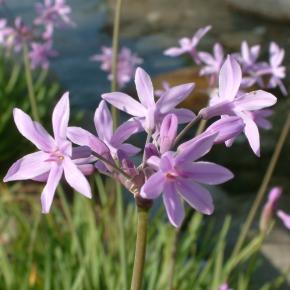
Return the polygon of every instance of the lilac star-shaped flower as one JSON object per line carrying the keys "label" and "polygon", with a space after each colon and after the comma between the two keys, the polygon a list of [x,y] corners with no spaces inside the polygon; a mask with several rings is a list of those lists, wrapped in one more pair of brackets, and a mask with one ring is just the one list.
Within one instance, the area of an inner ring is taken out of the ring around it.
{"label": "lilac star-shaped flower", "polygon": [[147,160],[147,164],[156,171],[145,183],[141,189],[141,197],[148,199],[155,199],[162,193],[163,200],[169,220],[176,227],[180,226],[184,218],[184,210],[182,200],[183,198],[191,207],[204,214],[212,214],[214,207],[212,198],[208,190],[200,184],[208,184],[213,185],[223,183],[231,179],[233,175],[230,171],[223,167],[214,163],[208,162],[197,161],[211,150],[215,140],[216,134],[199,136],[190,141],[190,146],[182,144],[178,147],[177,152],[168,151],[161,155],[161,157],[153,156]]}
{"label": "lilac star-shaped flower", "polygon": [[52,119],[54,138],[37,122],[32,121],[30,117],[20,109],[14,109],[13,113],[15,123],[20,133],[26,138],[36,145],[39,151],[25,156],[17,161],[13,164],[4,178],[4,182],[18,180],[37,179],[43,179],[43,176],[47,176],[47,182],[42,192],[41,197],[42,209],[43,213],[48,213],[50,209],[58,183],[63,175],[71,187],[85,196],[89,198],[92,196],[90,186],[87,180],[81,171],[77,166],[72,159],[72,144],[68,141],[66,137],[69,118],[69,96],[66,92],[55,107],[53,112]]}
{"label": "lilac star-shaped flower", "polygon": [[194,114],[192,111],[185,109],[180,109],[174,108],[190,94],[194,87],[194,83],[185,84],[173,87],[165,94],[155,102],[154,97],[154,90],[150,76],[141,68],[137,68],[135,76],[135,83],[140,103],[138,102],[128,95],[120,92],[107,93],[102,95],[102,98],[115,107],[139,119],[142,123],[145,130],[152,133],[161,123],[166,114],[173,113],[178,116],[179,123],[185,123],[190,121],[194,118]]}

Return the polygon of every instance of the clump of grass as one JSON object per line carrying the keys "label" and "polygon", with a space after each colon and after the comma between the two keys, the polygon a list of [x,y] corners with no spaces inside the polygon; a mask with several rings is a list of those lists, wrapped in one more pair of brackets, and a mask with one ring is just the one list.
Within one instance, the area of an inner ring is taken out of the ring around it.
{"label": "clump of grass", "polygon": [[[125,208],[124,216],[126,261],[127,265],[126,269],[120,268],[120,247],[118,215],[114,205],[114,195],[105,192],[102,179],[97,177],[98,190],[95,203],[86,199],[76,193],[71,205],[62,189],[58,189],[57,200],[49,215],[41,215],[38,196],[21,194],[22,187],[17,184],[13,188],[1,187],[0,210],[0,289],[11,290],[39,289],[44,290],[88,290],[97,289],[124,290],[123,283],[124,272],[128,282],[131,276],[134,256],[135,238],[134,231],[135,227],[136,215],[134,204],[129,202]],[[255,253],[257,262],[259,258],[258,252],[263,238],[259,235],[246,245],[235,260],[229,260],[226,255],[227,245],[227,237],[231,228],[231,217],[226,217],[221,229],[217,230],[214,219],[208,219],[199,214],[194,214],[187,225],[186,231],[182,233],[176,256],[175,274],[173,283],[174,288],[168,290],[202,290],[217,289],[220,284],[228,280],[235,290],[249,290],[256,267],[251,271],[239,271],[248,267],[249,263],[253,263],[251,258]],[[151,218],[148,236],[148,245],[145,276],[143,290],[168,289],[172,241],[174,237],[174,228],[163,218],[163,209],[158,209]],[[285,279],[286,274],[274,281],[263,286],[261,290],[279,289]]]}

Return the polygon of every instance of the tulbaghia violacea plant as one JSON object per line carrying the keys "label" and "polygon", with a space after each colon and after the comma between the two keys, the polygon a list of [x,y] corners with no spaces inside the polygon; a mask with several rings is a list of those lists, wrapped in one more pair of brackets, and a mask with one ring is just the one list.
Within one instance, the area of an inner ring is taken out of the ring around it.
{"label": "tulbaghia violacea plant", "polygon": [[[127,47],[123,47],[118,55],[117,66],[117,81],[118,87],[123,88],[127,83],[131,81],[134,75],[136,69],[138,65],[140,65],[143,61],[138,55],[134,53]],[[94,55],[90,58],[92,62],[93,61],[100,62],[100,66],[102,70],[108,73],[108,79],[112,81],[112,70],[113,52],[112,48],[108,47],[102,47],[102,53]]]}
{"label": "tulbaghia violacea plant", "polygon": [[[31,120],[29,116],[19,109],[14,109],[14,119],[17,127],[21,134],[36,145],[39,151],[28,155],[17,161],[9,170],[3,181],[24,180],[29,179],[46,182],[41,198],[44,214],[49,212],[56,188],[63,175],[72,188],[87,197],[91,197],[91,190],[85,175],[96,173],[104,174],[119,182],[133,194],[138,211],[138,225],[135,258],[131,290],[141,290],[149,209],[158,197],[162,197],[169,221],[175,227],[180,227],[185,216],[183,200],[197,211],[210,216],[214,211],[214,203],[207,186],[219,185],[233,178],[233,173],[221,165],[203,159],[211,150],[216,143],[230,142],[244,131],[255,153],[259,156],[259,136],[256,123],[264,121],[265,114],[256,115],[260,110],[275,104],[276,98],[271,94],[264,91],[257,91],[245,94],[238,94],[241,81],[241,70],[239,64],[232,58],[228,56],[219,73],[218,95],[214,101],[196,115],[190,110],[176,107],[194,90],[195,84],[191,83],[170,87],[155,100],[151,77],[140,67],[136,69],[135,82],[139,102],[127,94],[119,92],[106,93],[101,96],[102,100],[96,110],[94,120],[95,132],[90,132],[80,127],[69,127],[69,98],[67,92],[58,102],[53,112],[52,121],[54,138],[37,122]],[[112,118],[107,103],[128,114],[130,118],[114,130]],[[195,136],[190,130],[195,123],[202,118],[209,119],[220,116],[220,119],[214,122],[203,132]],[[147,135],[145,142],[138,148],[130,143],[130,137],[141,132]],[[179,132],[179,124],[185,124],[185,128]],[[185,135],[189,136],[189,140],[184,140]],[[134,158],[138,154],[143,158]]]}

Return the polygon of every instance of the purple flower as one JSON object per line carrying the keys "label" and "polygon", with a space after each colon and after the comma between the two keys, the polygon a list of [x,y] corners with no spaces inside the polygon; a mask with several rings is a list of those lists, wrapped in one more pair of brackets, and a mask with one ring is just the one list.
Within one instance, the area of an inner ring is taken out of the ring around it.
{"label": "purple flower", "polygon": [[290,215],[281,210],[278,210],[277,215],[281,220],[286,228],[289,230],[290,230]]}
{"label": "purple flower", "polygon": [[200,60],[204,65],[201,69],[200,71],[200,75],[206,75],[210,76],[210,84],[211,86],[215,86],[217,81],[219,72],[224,61],[224,53],[222,45],[218,43],[216,43],[213,48],[213,56],[209,53],[205,52],[200,52],[199,51],[198,56]]}
{"label": "purple flower", "polygon": [[58,27],[62,27],[74,25],[74,24],[70,18],[71,10],[70,6],[67,5],[65,0],[44,0],[44,3],[37,3],[35,6],[36,11],[38,15],[34,22],[37,25],[43,25],[54,28],[54,26]]}
{"label": "purple flower", "polygon": [[54,57],[55,57],[59,54],[52,47],[52,41],[48,41],[44,43],[32,43],[31,46],[32,50],[30,51],[29,56],[31,61],[31,65],[32,69],[34,69],[40,66],[44,69],[48,69],[49,67],[49,58]]}
{"label": "purple flower", "polygon": [[19,109],[14,109],[14,121],[20,133],[34,144],[39,150],[20,159],[13,164],[4,178],[5,182],[17,180],[37,179],[39,177],[47,174],[47,182],[41,195],[42,209],[43,213],[48,213],[52,203],[56,188],[63,174],[70,186],[85,196],[91,198],[91,190],[88,182],[80,170],[72,159],[72,144],[67,140],[66,136],[69,117],[69,94],[65,93],[55,107],[52,116],[52,122],[54,138],[37,122],[32,121],[28,115]]}
{"label": "purple flower", "polygon": [[[237,116],[241,118],[245,125],[244,132],[254,153],[258,156],[260,155],[260,138],[257,124],[255,122],[255,118],[254,113],[260,110],[274,105],[277,101],[276,97],[266,91],[260,90],[254,91],[247,93],[238,94],[242,78],[242,74],[240,66],[235,59],[229,56],[220,70],[219,79],[219,84],[218,93],[214,99],[211,102],[210,106],[201,110],[199,114],[205,119],[209,119],[215,116]],[[233,140],[226,143],[229,147],[232,144]]]}
{"label": "purple flower", "polygon": [[229,288],[228,284],[226,283],[222,284],[219,288],[219,290],[232,290],[234,289]]}
{"label": "purple flower", "polygon": [[[121,50],[118,56],[117,71],[117,82],[119,87],[124,87],[132,78],[135,72],[137,66],[144,61],[135,54],[128,48],[124,47]],[[102,47],[102,53],[92,56],[91,59],[92,61],[96,61],[101,63],[101,69],[109,73],[108,79],[112,81],[112,48]]]}
{"label": "purple flower", "polygon": [[124,142],[130,137],[134,134],[139,132],[143,130],[142,126],[137,120],[131,119],[125,122],[113,132],[113,123],[111,114],[107,106],[105,101],[101,101],[101,102],[96,110],[94,120],[95,126],[97,133],[98,137],[106,144],[110,151],[114,159],[117,159],[119,154],[127,157],[135,155],[140,151],[140,149],[130,144]]}
{"label": "purple flower", "polygon": [[9,27],[7,31],[6,32],[7,36],[6,47],[11,48],[16,52],[20,52],[22,48],[23,43],[28,43],[32,40],[33,36],[33,32],[31,28],[26,25],[21,18],[22,17],[17,17],[15,20],[14,27]]}
{"label": "purple flower", "polygon": [[280,187],[275,187],[271,189],[268,196],[268,199],[262,211],[260,222],[260,228],[262,231],[266,231],[268,229],[270,221],[271,221],[274,215],[277,211],[277,207],[279,199],[281,198],[282,192],[282,188]]}
{"label": "purple flower", "polygon": [[115,107],[135,117],[141,121],[145,130],[152,133],[161,122],[166,114],[171,113],[176,114],[180,123],[188,122],[193,119],[194,115],[190,110],[184,109],[176,109],[175,107],[181,102],[190,94],[194,87],[193,83],[181,85],[171,88],[169,92],[163,96],[155,103],[154,96],[154,90],[150,76],[141,68],[137,68],[135,76],[135,83],[140,103],[138,102],[128,95],[120,92],[107,93],[102,95],[102,98]]}
{"label": "purple flower", "polygon": [[11,31],[9,27],[7,27],[7,20],[5,19],[0,19],[0,45],[4,46],[4,47],[8,44],[6,43],[7,41],[7,36],[9,35],[10,31]]}
{"label": "purple flower", "polygon": [[182,200],[183,198],[191,207],[204,214],[212,214],[214,207],[211,195],[207,189],[200,185],[200,183],[213,185],[223,183],[231,179],[233,175],[230,171],[223,167],[214,163],[197,161],[211,150],[215,140],[216,134],[199,136],[193,139],[189,145],[182,144],[178,147],[177,152],[168,151],[159,157],[153,156],[147,160],[147,164],[156,171],[145,183],[141,189],[141,197],[148,199],[155,199],[162,193],[163,200],[169,220],[176,227],[180,226],[184,217],[184,210]]}
{"label": "purple flower", "polygon": [[286,76],[286,67],[282,65],[285,53],[285,50],[279,47],[275,42],[271,42],[270,47],[270,65],[269,70],[271,74],[271,76],[268,85],[269,88],[274,88],[278,86],[280,89],[283,95],[287,95],[287,91],[282,81]]}
{"label": "purple flower", "polygon": [[200,62],[196,48],[200,41],[204,36],[211,28],[211,26],[206,26],[206,27],[198,29],[191,39],[189,38],[180,38],[179,43],[180,47],[174,47],[167,49],[164,53],[165,55],[173,57],[179,56],[185,53],[189,53],[192,56],[196,63],[200,63]]}

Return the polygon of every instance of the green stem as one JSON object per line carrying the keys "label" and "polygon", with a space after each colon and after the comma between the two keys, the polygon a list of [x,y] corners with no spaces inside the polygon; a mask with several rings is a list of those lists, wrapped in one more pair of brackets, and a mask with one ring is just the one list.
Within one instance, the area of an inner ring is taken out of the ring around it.
{"label": "green stem", "polygon": [[249,230],[252,224],[257,211],[262,201],[267,189],[275,168],[278,161],[279,157],[287,136],[290,129],[290,114],[289,112],[283,127],[279,138],[276,144],[274,152],[272,156],[261,184],[258,193],[254,202],[250,210],[246,220],[242,228],[231,257],[235,257],[241,249],[246,238]]}
{"label": "green stem", "polygon": [[[117,74],[118,58],[119,44],[120,24],[121,9],[122,5],[122,0],[116,0],[116,4],[114,20],[113,36],[112,47],[112,75],[111,90],[112,92],[117,91],[118,87],[117,82]],[[118,112],[116,108],[112,106],[112,115],[114,126],[115,129],[117,127],[118,119]]]}
{"label": "green stem", "polygon": [[178,135],[175,140],[174,145],[173,147],[177,145],[183,138],[185,135],[196,123],[197,122],[201,119],[201,116],[199,115],[197,116],[187,125],[186,126]]}
{"label": "green stem", "polygon": [[147,233],[148,221],[148,217],[149,209],[138,206],[137,211],[138,209],[137,216],[138,214],[137,221],[137,234],[135,254],[134,264],[131,285],[131,290],[141,290],[144,272],[144,268],[146,251]]}
{"label": "green stem", "polygon": [[24,62],[25,74],[28,92],[29,99],[31,108],[32,114],[34,120],[39,122],[40,120],[37,105],[34,89],[33,83],[31,70],[28,52],[28,48],[26,43],[23,43],[23,58]]}
{"label": "green stem", "polygon": [[128,289],[127,276],[127,260],[126,251],[125,236],[124,215],[124,211],[123,198],[121,185],[117,182],[116,181],[115,187],[116,185],[117,199],[117,215],[119,228],[120,240],[120,257],[122,274],[123,284],[124,289]]}
{"label": "green stem", "polygon": [[[127,261],[126,257],[125,236],[124,213],[124,208],[122,196],[122,192],[120,184],[116,181],[115,185],[117,196],[117,212],[120,234],[120,257],[122,272],[123,285],[123,289],[128,289],[127,282]],[[115,11],[113,32],[112,51],[112,74],[111,91],[113,92],[118,90],[117,77],[119,45],[120,23],[121,14],[122,0],[116,0],[116,6]],[[112,106],[111,108],[113,123],[114,131],[118,127],[119,117],[118,112],[116,108]],[[127,174],[127,178],[131,179]]]}

